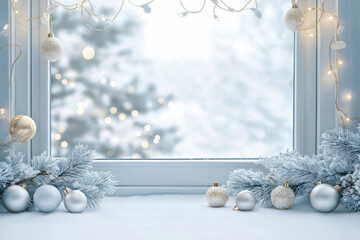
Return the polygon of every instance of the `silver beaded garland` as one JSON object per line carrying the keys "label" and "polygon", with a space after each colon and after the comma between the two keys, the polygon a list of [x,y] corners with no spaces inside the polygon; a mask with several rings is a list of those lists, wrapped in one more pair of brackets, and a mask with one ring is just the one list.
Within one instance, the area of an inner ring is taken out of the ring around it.
{"label": "silver beaded garland", "polygon": [[318,183],[319,184],[315,187],[314,187],[310,194],[310,202],[313,208],[320,212],[331,212],[336,209],[339,203],[340,197],[340,192],[339,194],[340,187],[338,186],[334,187],[328,184],[324,184]]}
{"label": "silver beaded garland", "polygon": [[247,190],[243,190],[245,191],[241,191],[237,196],[235,200],[236,204],[236,205],[234,208],[235,210],[250,211],[256,206],[256,198],[254,194],[251,191]]}
{"label": "silver beaded garland", "polygon": [[17,185],[13,185],[5,189],[5,190],[2,195],[2,201],[4,208],[10,212],[15,213],[16,213],[24,211],[29,205],[30,201],[30,197],[25,185],[21,186]]}
{"label": "silver beaded garland", "polygon": [[87,198],[84,193],[79,190],[75,190],[71,191],[67,188],[65,191],[66,195],[65,194],[64,204],[66,209],[71,213],[80,213],[84,211],[87,205]]}

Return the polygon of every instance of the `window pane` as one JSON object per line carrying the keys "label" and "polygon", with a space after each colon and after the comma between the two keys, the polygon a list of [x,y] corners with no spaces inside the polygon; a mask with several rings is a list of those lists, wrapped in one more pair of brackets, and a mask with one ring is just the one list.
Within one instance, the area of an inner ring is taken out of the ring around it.
{"label": "window pane", "polygon": [[[177,1],[156,0],[151,4],[152,12],[148,15],[141,9],[126,3],[119,17],[103,32],[90,30],[82,21],[79,13],[57,9],[54,13],[54,32],[64,45],[63,57],[51,66],[52,155],[64,156],[78,143],[86,144],[95,149],[99,158],[246,158],[273,155],[292,147],[293,131],[293,33],[287,29],[283,21],[284,12],[290,7],[288,0],[261,1],[259,7],[263,15],[260,20],[250,10],[239,14],[218,11],[219,22],[213,20],[212,5],[209,1],[202,13],[179,18],[178,13],[183,11]],[[114,7],[110,7],[112,1],[92,1],[99,14],[114,15]],[[89,19],[89,23],[96,24],[93,20]]]}

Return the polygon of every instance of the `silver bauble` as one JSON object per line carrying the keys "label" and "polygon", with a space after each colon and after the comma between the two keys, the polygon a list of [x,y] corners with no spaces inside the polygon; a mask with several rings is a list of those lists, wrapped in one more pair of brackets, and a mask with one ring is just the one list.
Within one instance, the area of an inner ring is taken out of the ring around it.
{"label": "silver bauble", "polygon": [[247,190],[243,190],[245,191],[241,191],[237,196],[235,200],[236,204],[238,210],[247,211],[251,211],[256,205],[256,198],[254,194],[251,191]]}
{"label": "silver bauble", "polygon": [[293,5],[293,7],[286,12],[284,19],[285,23],[290,30],[295,31],[300,30],[304,22],[305,18],[304,14],[303,13],[298,7],[297,5]]}
{"label": "silver bauble", "polygon": [[60,40],[55,37],[53,33],[49,33],[48,36],[48,37],[41,45],[41,52],[47,60],[52,61],[50,62],[55,62],[59,60],[62,54],[63,50],[63,46]]}
{"label": "silver bauble", "polygon": [[313,188],[313,189],[310,194],[310,202],[313,208],[320,212],[331,212],[336,209],[339,203],[340,197],[339,191],[334,187],[328,184],[320,184]]}
{"label": "silver bauble", "polygon": [[35,206],[39,211],[46,212],[51,212],[56,210],[59,206],[61,202],[61,195],[58,189],[55,187],[51,185],[44,185],[38,188],[37,188],[34,194],[34,198],[33,198]]}
{"label": "silver bauble", "polygon": [[65,208],[71,213],[80,213],[84,211],[87,205],[87,198],[84,193],[79,190],[75,190],[68,192],[65,197],[64,202]]}
{"label": "silver bauble", "polygon": [[2,195],[2,201],[3,205],[9,212],[16,213],[24,211],[29,205],[30,201],[30,197],[28,192],[25,188],[18,185],[12,185],[5,190]]}
{"label": "silver bauble", "polygon": [[209,206],[214,207],[224,207],[226,204],[229,198],[229,196],[227,192],[224,188],[220,187],[218,182],[215,182],[213,187],[209,188],[207,192],[206,193],[206,199],[208,203]]}

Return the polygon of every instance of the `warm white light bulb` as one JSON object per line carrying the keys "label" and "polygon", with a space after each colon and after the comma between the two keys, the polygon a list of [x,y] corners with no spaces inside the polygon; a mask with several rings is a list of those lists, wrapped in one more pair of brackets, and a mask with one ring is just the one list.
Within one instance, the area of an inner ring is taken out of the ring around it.
{"label": "warm white light bulb", "polygon": [[89,60],[93,59],[95,55],[95,50],[91,47],[85,47],[82,52],[82,57],[83,55],[84,59]]}

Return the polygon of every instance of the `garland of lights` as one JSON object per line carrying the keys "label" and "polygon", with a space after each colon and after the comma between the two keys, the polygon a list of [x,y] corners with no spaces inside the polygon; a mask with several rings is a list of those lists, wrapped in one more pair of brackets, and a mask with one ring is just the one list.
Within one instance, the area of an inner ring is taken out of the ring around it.
{"label": "garland of lights", "polygon": [[[351,121],[359,119],[359,117],[350,117],[339,105],[339,90],[338,92],[339,84],[338,73],[339,65],[343,65],[343,61],[338,59],[338,51],[346,47],[346,43],[343,41],[339,41],[339,34],[343,33],[344,27],[340,25],[339,21],[338,16],[334,13],[325,9],[325,0],[323,0],[321,4],[321,8],[316,8],[311,7],[307,8],[307,10],[303,12],[299,7],[296,0],[292,0],[292,7],[285,15],[285,22],[287,26],[290,30],[297,31],[305,31],[313,29],[318,26],[324,17],[324,14],[328,14],[330,20],[335,20],[336,24],[335,32],[333,35],[329,44],[329,69],[327,74],[334,77],[336,94],[335,95],[335,106],[338,113],[344,129],[345,129],[347,123]],[[315,24],[309,27],[303,27],[305,17],[308,13],[313,11],[320,11],[320,16]],[[313,34],[309,34],[309,37],[313,37]],[[335,51],[335,56],[333,56],[333,51]],[[351,96],[347,96],[349,100]],[[336,60],[333,63],[333,58]]]}
{"label": "garland of lights", "polygon": [[[339,41],[339,34],[345,29],[339,23],[338,17],[335,13],[325,10],[325,0],[323,0],[320,8],[309,7],[303,12],[297,4],[299,0],[292,0],[292,8],[288,10],[285,16],[285,22],[288,28],[293,31],[306,31],[316,28],[324,18],[324,14],[329,14],[331,19],[336,20],[336,29],[329,45],[329,69],[327,74],[334,77],[336,91],[335,102],[336,109],[339,114],[344,128],[347,122],[359,119],[358,117],[351,117],[343,110],[339,107],[338,76],[338,67],[344,63],[338,59],[338,50],[344,49],[347,44],[343,41]],[[110,18],[104,15],[100,15],[96,13],[92,4],[91,0],[83,0],[80,2],[68,5],[63,4],[56,0],[50,0],[50,3],[43,15],[26,19],[21,15],[16,6],[19,0],[11,0],[11,6],[13,11],[19,18],[25,22],[40,19],[45,25],[49,20],[50,31],[46,40],[42,43],[41,50],[42,54],[50,61],[57,61],[61,56],[63,49],[61,41],[54,36],[52,22],[52,12],[59,6],[66,10],[74,11],[75,10],[80,10],[82,19],[88,28],[97,31],[104,31],[119,15],[124,5],[125,0],[122,0],[118,9],[114,17]],[[260,18],[262,14],[258,9],[258,5],[257,0],[248,0],[243,7],[236,9],[233,8],[223,0],[210,0],[214,5],[213,9],[214,19],[219,22],[220,20],[215,11],[219,9],[229,12],[241,12],[247,10],[253,11],[256,16]],[[202,12],[208,0],[204,0],[200,8],[196,10],[192,10],[186,7],[182,0],[179,0],[181,6],[185,11],[178,14],[179,17],[185,17],[189,14],[196,14]],[[309,27],[302,27],[304,23],[306,15],[313,11],[320,11],[320,16],[315,24]],[[151,8],[149,5],[155,0],[150,0],[142,4],[135,3],[131,0],[127,0],[130,4],[143,9],[145,13],[151,13]],[[21,46],[9,44],[0,48],[0,50],[5,47],[14,46],[20,50],[19,54],[11,66],[11,71],[9,83],[11,83],[12,72],[14,65],[21,55]],[[105,23],[102,28],[95,27],[86,20],[85,13],[96,23],[100,21]],[[9,26],[6,24],[0,32],[1,35],[7,36]],[[253,1],[256,7],[249,7]],[[308,37],[313,37],[312,32]],[[335,56],[332,55],[335,50]],[[352,97],[347,96],[349,100]],[[336,60],[333,62],[333,57]]]}

